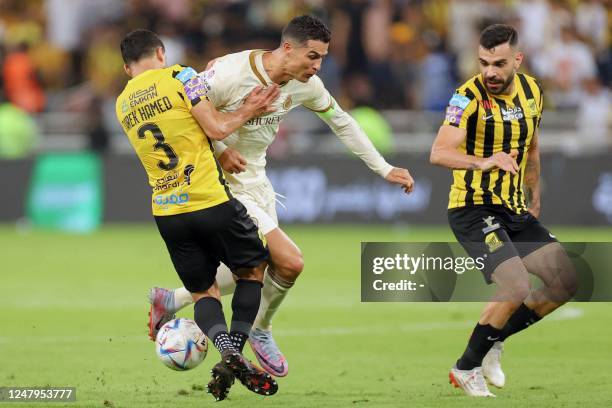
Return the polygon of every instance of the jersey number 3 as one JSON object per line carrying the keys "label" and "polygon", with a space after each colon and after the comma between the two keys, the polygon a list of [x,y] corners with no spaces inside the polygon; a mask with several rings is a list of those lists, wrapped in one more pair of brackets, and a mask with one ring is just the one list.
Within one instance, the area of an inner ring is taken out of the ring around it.
{"label": "jersey number 3", "polygon": [[168,171],[174,169],[178,164],[178,158],[171,146],[165,143],[165,139],[163,134],[157,125],[153,123],[146,123],[139,128],[137,132],[139,139],[146,139],[146,133],[149,132],[152,134],[156,141],[154,146],[154,150],[162,149],[169,159],[169,163],[164,163],[163,161],[159,161],[157,165],[160,169]]}

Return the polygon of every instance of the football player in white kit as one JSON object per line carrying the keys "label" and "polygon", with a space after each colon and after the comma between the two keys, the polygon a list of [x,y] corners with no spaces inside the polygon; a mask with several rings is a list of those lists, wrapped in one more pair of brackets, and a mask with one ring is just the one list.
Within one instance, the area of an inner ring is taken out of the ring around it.
{"label": "football player in white kit", "polygon": [[[265,172],[267,147],[273,142],[281,121],[290,110],[301,105],[313,111],[327,124],[340,140],[374,172],[389,182],[400,185],[406,193],[412,192],[414,181],[407,169],[392,166],[385,161],[353,118],[342,110],[316,74],[328,50],[330,31],[319,19],[307,15],[294,18],[283,30],[280,47],[272,51],[249,50],[220,57],[204,71],[184,84],[189,99],[208,98],[219,111],[231,112],[237,109],[254,86],[280,85],[280,95],[273,105],[276,111],[250,120],[222,142],[214,142],[215,154],[223,169],[232,192],[244,205],[266,239],[271,257],[269,266],[265,274],[260,307],[249,338],[249,342],[256,357],[264,369],[274,376],[287,376],[288,364],[271,335],[271,320],[304,267],[302,254],[296,245],[279,227],[275,206],[277,197]],[[149,326],[153,337],[164,322],[172,318],[175,312],[193,302],[190,293],[184,288],[173,290],[152,287],[150,294],[151,309]],[[217,282],[222,294],[232,293],[234,286],[233,274],[223,263],[217,272]]]}

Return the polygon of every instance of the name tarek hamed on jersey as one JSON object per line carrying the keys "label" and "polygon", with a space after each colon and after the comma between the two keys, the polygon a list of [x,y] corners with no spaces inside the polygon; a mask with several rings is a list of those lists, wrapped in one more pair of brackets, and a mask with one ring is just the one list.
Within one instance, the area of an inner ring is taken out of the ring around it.
{"label": "name tarek hamed on jersey", "polygon": [[[158,93],[155,83],[148,88],[136,91],[129,96],[129,107],[131,110],[121,121],[122,124],[126,131],[143,122],[151,120],[156,117],[156,116],[173,108],[171,101],[166,95],[158,99]],[[121,105],[125,106],[125,102]]]}

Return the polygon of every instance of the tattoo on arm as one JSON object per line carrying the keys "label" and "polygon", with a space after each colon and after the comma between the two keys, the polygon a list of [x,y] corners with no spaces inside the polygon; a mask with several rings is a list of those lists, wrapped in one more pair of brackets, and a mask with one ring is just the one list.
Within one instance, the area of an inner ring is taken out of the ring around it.
{"label": "tattoo on arm", "polygon": [[525,174],[524,181],[525,185],[531,187],[535,186],[539,182],[540,172],[540,167],[539,158],[533,157],[528,157],[525,169]]}
{"label": "tattoo on arm", "polygon": [[539,155],[536,154],[528,156],[526,165],[525,170],[524,182],[526,199],[528,203],[532,203],[532,201],[536,196],[539,201],[539,188],[540,170],[540,166]]}

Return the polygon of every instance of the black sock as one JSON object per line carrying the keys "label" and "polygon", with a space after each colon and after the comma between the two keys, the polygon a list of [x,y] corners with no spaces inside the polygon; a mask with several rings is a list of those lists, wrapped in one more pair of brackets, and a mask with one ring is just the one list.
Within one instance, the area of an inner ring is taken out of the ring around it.
{"label": "black sock", "polygon": [[221,331],[216,334],[213,340],[214,346],[218,349],[221,354],[226,350],[237,350],[230,336],[227,331]]}
{"label": "black sock", "polygon": [[231,329],[230,336],[232,342],[234,346],[238,351],[242,352],[247,340],[248,340],[249,336],[248,334]]}
{"label": "black sock", "polygon": [[523,303],[520,306],[511,316],[504,327],[502,329],[502,341],[508,337],[516,333],[525,329],[542,319],[531,309]]}
{"label": "black sock", "polygon": [[470,370],[476,367],[481,367],[483,359],[496,341],[500,341],[501,335],[501,330],[495,328],[488,324],[486,325],[482,325],[478,323],[475,328],[469,340],[468,345],[461,358],[457,362],[457,368],[461,370]]}
{"label": "black sock", "polygon": [[228,333],[228,330],[221,304],[218,300],[212,297],[205,297],[198,300],[194,306],[194,319],[199,327],[213,343],[216,348],[221,352],[227,349],[235,349]]}
{"label": "black sock", "polygon": [[257,315],[261,299],[261,293],[262,283],[254,280],[239,279],[236,283],[236,287],[232,301],[232,309],[233,311],[230,334],[236,348],[241,352],[248,338],[253,323]]}

